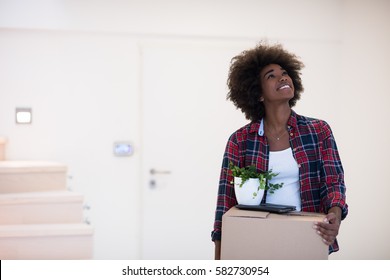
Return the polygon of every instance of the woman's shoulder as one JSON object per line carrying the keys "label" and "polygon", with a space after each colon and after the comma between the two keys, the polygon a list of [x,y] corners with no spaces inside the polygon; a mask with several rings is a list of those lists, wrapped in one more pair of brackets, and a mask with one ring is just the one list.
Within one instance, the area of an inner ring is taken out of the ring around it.
{"label": "woman's shoulder", "polygon": [[236,139],[240,141],[245,141],[249,133],[257,133],[259,129],[260,125],[260,121],[256,122],[252,122],[254,121],[251,122],[246,124],[236,130],[231,134],[230,139]]}
{"label": "woman's shoulder", "polygon": [[327,121],[326,121],[322,119],[305,116],[296,114],[297,124],[298,129],[301,130],[307,130],[313,133],[319,134],[324,137],[328,136],[332,133],[331,128]]}
{"label": "woman's shoulder", "polygon": [[327,122],[325,120],[317,118],[305,116],[303,115],[296,114],[296,116],[298,124],[310,125],[314,125],[314,126],[318,125],[327,124]]}

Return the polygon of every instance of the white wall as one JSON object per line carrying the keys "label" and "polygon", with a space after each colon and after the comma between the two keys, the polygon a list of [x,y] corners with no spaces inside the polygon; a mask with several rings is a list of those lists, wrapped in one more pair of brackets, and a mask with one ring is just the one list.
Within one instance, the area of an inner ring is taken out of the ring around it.
{"label": "white wall", "polygon": [[340,64],[343,68],[342,89],[338,102],[342,103],[344,113],[340,114],[340,122],[342,129],[337,137],[339,146],[342,151],[343,161],[345,167],[350,213],[342,228],[340,241],[348,251],[334,257],[343,258],[390,259],[390,243],[386,241],[390,232],[390,223],[387,217],[388,198],[390,193],[388,183],[390,150],[388,148],[390,141],[389,111],[390,97],[387,83],[390,73],[388,65],[390,61],[390,19],[388,15],[390,8],[390,2],[385,0],[375,1],[361,1],[345,1],[343,47],[343,55]]}
{"label": "white wall", "polygon": [[[389,98],[386,89],[387,83],[390,42],[389,21],[386,14],[390,7],[389,2],[384,0],[351,1],[333,0],[260,1],[256,0],[180,1],[176,0],[100,1],[48,1],[0,0],[0,134],[9,137],[7,155],[9,159],[47,159],[66,162],[73,178],[69,183],[73,190],[85,194],[87,203],[92,207],[88,215],[95,228],[95,259],[136,259],[140,257],[139,234],[140,159],[140,80],[139,43],[147,39],[178,40],[254,42],[265,37],[281,42],[308,62],[303,77],[306,90],[297,108],[298,112],[328,120],[333,128],[345,168],[350,215],[342,226],[340,235],[341,251],[330,258],[365,259],[390,259],[390,245],[387,241],[390,231],[390,226],[385,215],[386,199],[390,194],[385,182],[389,155],[386,145],[389,141],[389,127],[385,122],[388,112]],[[115,158],[112,154],[112,143],[118,140],[132,140],[136,146],[135,155],[129,158]],[[14,111],[17,106],[33,107],[33,123],[30,127],[14,125]],[[317,63],[335,71],[317,72]],[[329,83],[316,84],[316,77]],[[361,177],[368,168],[371,172]]]}
{"label": "white wall", "polygon": [[[1,107],[0,111],[1,127],[1,134],[8,137],[7,157],[14,160],[31,159],[53,160],[67,163],[72,179],[68,182],[72,189],[85,195],[86,202],[92,208],[86,215],[95,227],[95,255],[100,258],[135,258],[137,254],[137,231],[133,224],[138,219],[137,210],[138,196],[139,152],[131,158],[113,158],[113,142],[120,140],[130,140],[139,146],[138,72],[137,49],[132,39],[121,36],[68,33],[60,33],[49,31],[2,30],[0,38],[0,69]],[[14,118],[15,107],[33,107],[33,125],[15,125]]]}

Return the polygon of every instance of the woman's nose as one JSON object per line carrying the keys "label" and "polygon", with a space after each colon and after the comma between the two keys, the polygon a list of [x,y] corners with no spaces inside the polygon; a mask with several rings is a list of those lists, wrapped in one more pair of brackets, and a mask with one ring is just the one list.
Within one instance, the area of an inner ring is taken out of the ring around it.
{"label": "woman's nose", "polygon": [[280,81],[285,81],[288,79],[284,76],[281,76],[279,80]]}

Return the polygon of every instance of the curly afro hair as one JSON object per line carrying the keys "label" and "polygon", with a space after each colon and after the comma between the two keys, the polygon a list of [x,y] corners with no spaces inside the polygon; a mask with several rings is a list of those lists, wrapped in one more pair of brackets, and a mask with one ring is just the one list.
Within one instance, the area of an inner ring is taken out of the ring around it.
{"label": "curly afro hair", "polygon": [[287,71],[293,82],[295,90],[294,96],[289,102],[290,107],[293,107],[300,98],[301,92],[303,92],[303,87],[300,75],[300,71],[304,66],[297,56],[284,50],[281,44],[271,45],[264,43],[259,43],[255,48],[247,50],[236,56],[231,61],[227,83],[229,90],[227,96],[234,104],[238,108],[244,113],[246,118],[252,121],[258,121],[265,115],[265,109],[263,103],[259,101],[262,94],[262,89],[259,74],[263,67],[272,64],[277,64]]}

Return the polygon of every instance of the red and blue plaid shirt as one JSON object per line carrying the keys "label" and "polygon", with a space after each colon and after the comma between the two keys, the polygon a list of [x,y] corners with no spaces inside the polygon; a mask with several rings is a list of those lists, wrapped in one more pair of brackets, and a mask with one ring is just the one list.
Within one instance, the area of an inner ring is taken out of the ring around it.
{"label": "red and blue plaid shirt", "polygon": [[[293,111],[288,121],[289,142],[299,169],[300,192],[302,211],[312,212],[327,213],[330,208],[336,206],[341,207],[343,220],[349,211],[346,202],[343,168],[330,126],[324,121],[300,116]],[[229,161],[240,167],[255,165],[260,173],[268,170],[269,152],[269,146],[260,126],[261,121],[249,123],[232,134],[229,139],[225,150],[220,177],[214,228],[212,232],[212,240],[221,240],[222,215],[237,203],[232,182],[233,178],[229,166]],[[330,253],[338,250],[338,245],[336,240],[329,248]]]}

